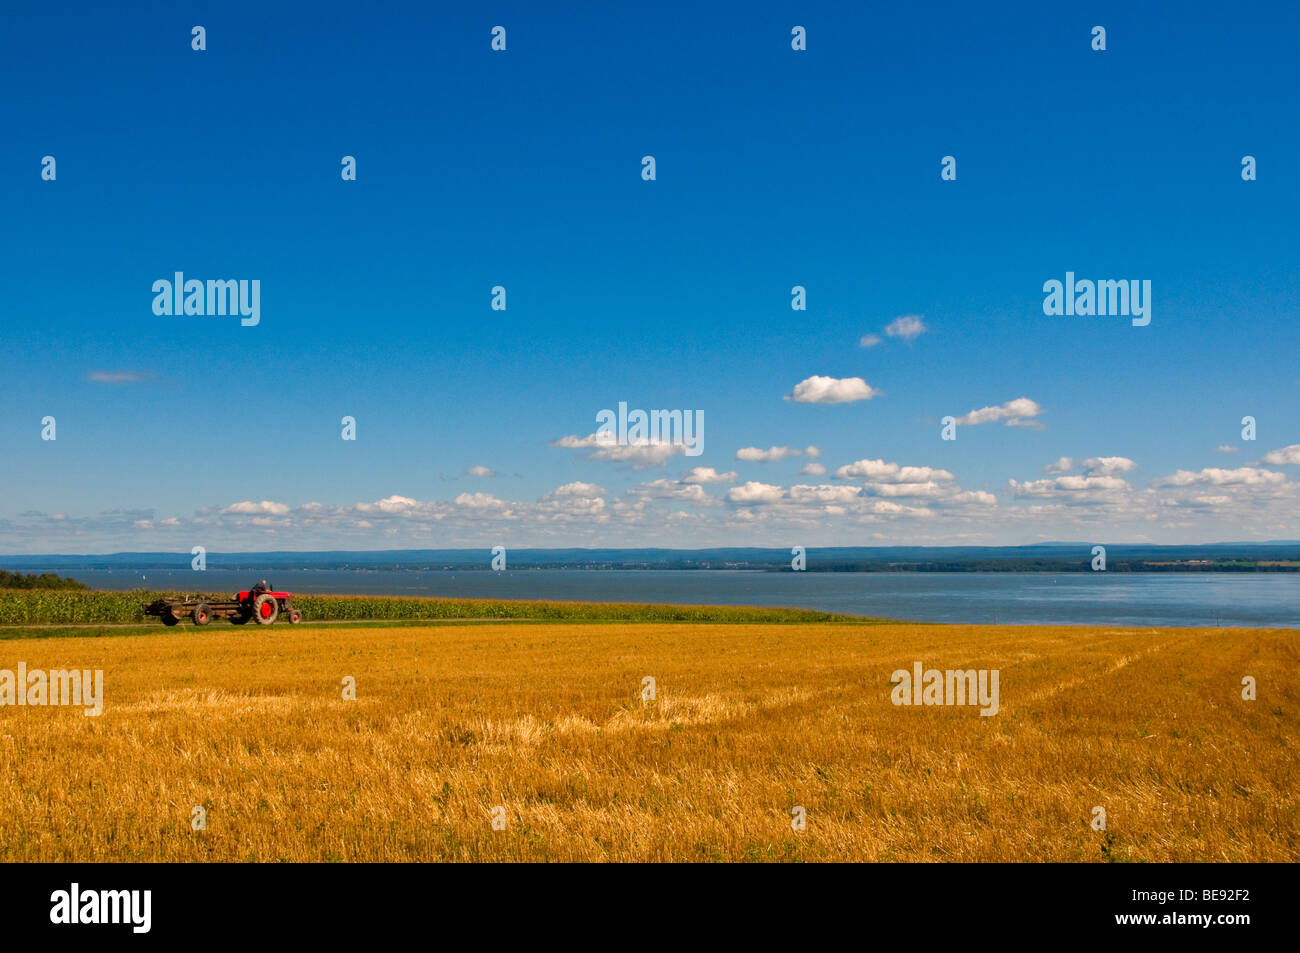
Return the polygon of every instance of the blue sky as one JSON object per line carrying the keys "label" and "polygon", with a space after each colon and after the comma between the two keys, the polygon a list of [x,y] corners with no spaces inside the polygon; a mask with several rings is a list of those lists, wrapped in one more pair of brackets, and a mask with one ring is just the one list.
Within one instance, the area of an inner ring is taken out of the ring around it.
{"label": "blue sky", "polygon": [[[869,545],[875,543],[1025,543],[1048,539],[1179,542],[1300,537],[1300,305],[1296,10],[1283,4],[940,4],[879,10],[840,4],[390,4],[269,10],[265,4],[222,3],[14,11],[0,37],[0,191],[5,221],[0,290],[0,440],[0,552],[544,545]],[[592,434],[598,410],[628,405],[705,411],[703,455],[627,451],[611,460],[555,443]],[[1043,315],[1044,281],[1078,277],[1152,281],[1152,321]],[[259,279],[262,319],[154,314],[152,283],[179,270],[194,279]],[[872,397],[830,404],[789,399],[807,379],[864,380]],[[1034,413],[959,426],[957,440],[940,440],[940,420],[1028,399]],[[757,462],[740,450],[812,446],[820,452]],[[918,315],[922,333],[896,338],[883,330],[902,316]],[[343,415],[357,418],[357,441],[339,439]],[[340,179],[342,156],[357,157],[357,181]],[[792,26],[807,27],[807,51],[791,50]],[[1242,181],[1242,156],[1257,157],[1258,180]],[[489,49],[494,25],[507,28],[507,51]],[[807,311],[790,309],[792,286],[807,288]],[[940,180],[942,156],[956,157],[957,180]],[[1107,50],[1091,50],[1092,26],[1107,28]],[[1241,440],[1242,416],[1257,418],[1257,440]],[[494,285],[507,288],[507,310],[489,308]],[[641,156],[656,157],[656,181],[641,179]],[[191,50],[193,25],[206,27],[207,50]],[[57,418],[57,440],[40,439],[44,416]],[[44,155],[56,157],[57,179],[41,180]]]}

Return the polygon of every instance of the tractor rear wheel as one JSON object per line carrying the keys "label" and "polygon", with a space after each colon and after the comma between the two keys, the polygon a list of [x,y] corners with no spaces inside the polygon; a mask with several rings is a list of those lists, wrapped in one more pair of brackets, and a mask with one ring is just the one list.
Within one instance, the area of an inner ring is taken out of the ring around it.
{"label": "tractor rear wheel", "polygon": [[279,605],[275,597],[268,593],[260,593],[253,602],[253,617],[258,624],[269,625],[275,622],[279,613]]}
{"label": "tractor rear wheel", "polygon": [[195,625],[207,625],[211,620],[211,611],[209,606],[204,603],[199,603],[194,609],[192,613],[192,618]]}

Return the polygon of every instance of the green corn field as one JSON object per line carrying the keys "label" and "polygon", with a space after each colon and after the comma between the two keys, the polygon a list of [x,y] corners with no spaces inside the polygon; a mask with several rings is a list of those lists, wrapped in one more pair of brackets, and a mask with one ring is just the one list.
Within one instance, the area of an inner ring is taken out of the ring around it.
{"label": "green corn field", "polygon": [[[302,611],[306,621],[485,619],[584,621],[800,623],[839,621],[870,621],[861,618],[801,609],[656,605],[369,596],[294,595],[291,604]],[[0,626],[138,623],[153,621],[144,615],[143,604],[159,599],[219,601],[231,598],[229,594],[182,593],[147,590],[116,591],[23,589],[0,591]]]}

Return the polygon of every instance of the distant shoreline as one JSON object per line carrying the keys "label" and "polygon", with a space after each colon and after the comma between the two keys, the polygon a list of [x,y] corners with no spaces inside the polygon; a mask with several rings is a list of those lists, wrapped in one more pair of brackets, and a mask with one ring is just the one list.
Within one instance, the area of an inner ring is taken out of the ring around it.
{"label": "distant shoreline", "polygon": [[[718,572],[787,572],[828,573],[999,573],[1050,574],[1093,572],[1097,547],[1105,547],[1105,571],[1112,573],[1300,573],[1300,541],[1279,540],[1256,543],[1225,542],[1190,545],[1164,545],[1125,543],[1056,542],[1021,546],[952,546],[804,547],[793,542],[789,548],[745,547],[686,549],[626,548],[506,548],[504,558],[507,571],[553,570],[605,572],[669,571]],[[362,551],[331,550],[319,551],[222,552],[208,548],[204,553],[207,569],[263,575],[276,572],[423,573],[491,572],[499,568],[490,548]],[[76,577],[78,571],[106,573],[131,572],[143,574],[191,569],[193,556],[189,550],[175,553],[154,552],[95,554],[0,555],[0,569]]]}

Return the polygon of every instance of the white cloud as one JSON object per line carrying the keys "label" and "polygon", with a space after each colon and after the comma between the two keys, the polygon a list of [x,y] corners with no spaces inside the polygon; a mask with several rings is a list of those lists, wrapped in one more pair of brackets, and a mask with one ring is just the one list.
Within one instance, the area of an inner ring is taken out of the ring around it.
{"label": "white cloud", "polygon": [[865,485],[872,495],[884,497],[938,497],[947,495],[953,490],[950,485],[931,480],[927,481],[891,482],[869,482]]}
{"label": "white cloud", "polygon": [[1251,467],[1243,467],[1235,469],[1206,468],[1196,472],[1178,469],[1175,474],[1153,481],[1153,486],[1179,487],[1197,485],[1230,486],[1257,486],[1276,485],[1288,482],[1286,475],[1278,472]]}
{"label": "white cloud", "polygon": [[414,499],[396,495],[391,496],[373,503],[357,503],[357,510],[364,513],[380,513],[390,515],[409,515],[428,505]]}
{"label": "white cloud", "polygon": [[1274,465],[1300,465],[1300,444],[1294,444],[1268,453],[1262,458],[1262,462]]}
{"label": "white cloud", "polygon": [[1225,453],[1234,453],[1239,452],[1239,448],[1226,444],[1216,446],[1216,452]]}
{"label": "white cloud", "polygon": [[[473,493],[463,493],[456,496],[453,502],[458,506],[473,509],[498,509],[506,506],[505,502],[491,494],[480,492]],[[407,501],[414,504],[416,501]]]}
{"label": "white cloud", "polygon": [[856,499],[861,496],[861,489],[853,486],[835,485],[795,485],[790,488],[789,497],[794,503],[845,503]]}
{"label": "white cloud", "polygon": [[636,470],[665,464],[672,456],[686,452],[685,444],[645,440],[622,445],[610,443],[608,437],[594,433],[584,437],[569,435],[552,442],[551,446],[576,449],[594,448],[595,452],[590,455],[590,459],[612,462],[627,462],[632,464]]}
{"label": "white cloud", "polygon": [[578,497],[583,498],[592,498],[601,496],[608,491],[604,488],[596,484],[581,482],[572,482],[556,488],[549,495],[553,498]]}
{"label": "white cloud", "polygon": [[1101,475],[1068,475],[1049,479],[1036,480],[1021,483],[1013,479],[1008,482],[1014,495],[1021,496],[1049,498],[1060,498],[1086,494],[1094,497],[1124,491],[1131,489],[1130,485],[1120,477]]}
{"label": "white cloud", "polygon": [[874,460],[864,459],[851,464],[839,467],[835,472],[835,476],[840,479],[848,479],[859,477],[878,483],[922,483],[934,481],[951,481],[955,478],[951,472],[926,466],[902,466],[893,462],[887,462],[881,459]]}
{"label": "white cloud", "polygon": [[885,327],[885,334],[910,342],[927,330],[921,315],[910,314],[897,317]]}
{"label": "white cloud", "polygon": [[873,334],[866,334],[861,337],[859,343],[860,347],[865,348],[871,348],[876,346],[881,343],[882,339],[878,336]]}
{"label": "white cloud", "polygon": [[1081,463],[1081,468],[1090,475],[1107,476],[1130,471],[1136,468],[1137,464],[1129,458],[1114,456],[1112,457],[1095,457],[1086,459]]}
{"label": "white cloud", "polygon": [[789,456],[800,456],[804,451],[786,446],[774,446],[765,450],[755,447],[748,447],[739,449],[736,454],[736,459],[748,462],[772,462],[781,460]]}
{"label": "white cloud", "polygon": [[819,463],[811,462],[806,464],[799,472],[804,475],[817,476],[823,476],[827,471],[825,466]]}
{"label": "white cloud", "polygon": [[[1067,473],[1077,467],[1089,476],[1109,476],[1130,471],[1137,468],[1135,461],[1125,457],[1116,456],[1087,458],[1081,461],[1076,461],[1072,458],[1063,456],[1056,461],[1043,467],[1044,472],[1050,475]],[[1044,484],[1052,481],[1037,481]],[[1066,488],[1068,484],[1061,484],[1062,488]]]}
{"label": "white cloud", "polygon": [[221,511],[225,514],[252,515],[256,514],[285,515],[290,512],[290,507],[286,504],[270,501],[253,502],[249,500],[232,504]]}
{"label": "white cloud", "polygon": [[720,505],[720,501],[710,496],[702,485],[684,483],[663,478],[630,488],[626,493],[636,498],[649,499],[668,499],[694,503],[705,506]]}
{"label": "white cloud", "polygon": [[734,471],[719,473],[712,467],[695,467],[682,477],[681,483],[690,484],[730,483],[735,481],[739,475]]}
{"label": "white cloud", "polygon": [[750,481],[741,486],[730,489],[727,494],[727,499],[735,503],[745,504],[772,503],[782,498],[785,492],[782,487]]}
{"label": "white cloud", "polygon": [[987,406],[971,412],[957,419],[956,423],[961,426],[967,426],[1002,421],[1008,426],[1040,426],[1031,418],[1036,418],[1044,412],[1036,402],[1026,397],[1021,397],[996,406]]}
{"label": "white cloud", "polygon": [[825,376],[814,376],[806,379],[795,386],[791,395],[785,398],[804,403],[831,404],[844,403],[871,399],[881,393],[858,377],[838,379]]}
{"label": "white cloud", "polygon": [[476,465],[468,468],[467,473],[472,476],[486,478],[492,478],[497,476],[497,473],[488,467],[480,465]]}

